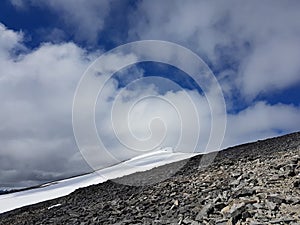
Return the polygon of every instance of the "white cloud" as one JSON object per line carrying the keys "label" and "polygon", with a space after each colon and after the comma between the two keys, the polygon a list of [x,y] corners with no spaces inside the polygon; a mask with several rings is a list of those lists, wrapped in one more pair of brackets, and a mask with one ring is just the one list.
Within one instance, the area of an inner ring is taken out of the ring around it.
{"label": "white cloud", "polygon": [[[300,1],[252,1],[244,2],[233,0],[224,2],[210,1],[188,1],[184,3],[180,1],[166,1],[142,1],[138,6],[138,10],[131,16],[132,24],[129,33],[132,39],[160,39],[172,41],[185,45],[210,60],[217,69],[223,64],[222,71],[226,66],[226,62],[236,67],[235,73],[230,75],[230,86],[236,86],[243,96],[251,100],[261,93],[270,94],[275,90],[282,90],[300,81],[300,65],[297,61],[299,57],[300,47],[299,40],[300,28],[299,24],[300,16],[299,9]],[[227,90],[235,90],[231,88]]]}
{"label": "white cloud", "polygon": [[[48,178],[55,177],[59,177],[65,174],[75,174],[88,169],[83,160],[71,161],[77,159],[73,155],[77,153],[76,147],[72,133],[71,116],[72,99],[78,80],[94,56],[87,53],[72,43],[67,43],[59,45],[44,44],[35,50],[31,51],[27,51],[17,55],[13,54],[14,49],[22,45],[22,35],[7,29],[1,24],[0,39],[1,53],[0,62],[0,99],[1,103],[0,122],[0,134],[1,143],[0,154],[0,158],[10,163],[5,168],[1,168],[1,178],[6,176],[9,171],[14,171],[13,175],[7,180],[1,179],[1,183],[9,183],[9,180],[15,180],[12,183],[19,185],[28,185],[32,184],[38,180],[35,176],[43,177],[43,174],[47,174]],[[33,177],[29,179],[30,173],[32,173]]]}
{"label": "white cloud", "polygon": [[[188,91],[184,90],[175,92],[167,92],[159,95],[160,91],[152,85],[148,86],[140,83],[139,85],[140,91],[132,88],[119,90],[122,95],[113,101],[103,102],[97,106],[97,124],[100,137],[111,152],[118,160],[123,160],[129,156],[139,154],[143,151],[153,149],[155,146],[160,147],[173,147],[175,151],[188,152],[193,151],[192,147],[198,133],[199,125],[201,128],[200,132],[201,142],[198,147],[204,151],[210,128],[210,112],[205,97],[201,96],[195,91]],[[193,104],[195,104],[195,110],[199,110],[198,112],[193,110]],[[125,148],[121,143],[125,144],[129,148]],[[114,110],[109,110],[114,106]]]}
{"label": "white cloud", "polygon": [[19,42],[21,41],[23,37],[22,33],[18,33],[11,30],[7,30],[5,26],[4,25],[0,23],[0,57],[3,58],[9,57],[9,54],[13,54],[13,50],[16,49],[24,48],[24,46]]}
{"label": "white cloud", "polygon": [[237,114],[228,115],[228,123],[227,130],[224,142],[224,146],[232,146],[240,143],[244,143],[257,140],[263,138],[275,136],[279,134],[291,132],[299,130],[300,122],[300,108],[292,105],[288,105],[280,104],[271,105],[265,102],[258,102],[251,106],[250,106]]}
{"label": "white cloud", "polygon": [[[143,39],[159,39],[177,42],[194,50],[206,59],[211,61],[217,70],[224,70],[227,64],[235,65],[235,71],[230,76],[229,81],[223,81],[225,86],[230,82],[230,87],[228,91],[240,91],[242,96],[249,100],[255,99],[256,96],[262,93],[270,95],[274,91],[286,89],[291,85],[299,82],[300,64],[296,62],[300,51],[299,38],[300,33],[299,20],[299,1],[293,1],[287,2],[278,0],[241,2],[237,0],[232,0],[224,2],[193,0],[183,3],[179,0],[172,1],[168,0],[164,1],[155,0],[153,1],[141,1],[137,3],[137,9],[132,8],[129,15],[124,15],[124,21],[129,18],[130,23],[129,32],[130,40]],[[122,5],[114,2],[93,0],[89,1],[80,0],[75,3],[71,0],[54,0],[48,1],[26,0],[10,0],[16,8],[23,9],[33,5],[52,10],[69,30],[75,35],[75,39],[89,43],[96,43],[101,35],[106,23],[114,18],[110,13],[114,7],[123,7]],[[47,35],[59,40],[64,35],[59,29],[55,29]]]}
{"label": "white cloud", "polygon": [[300,55],[300,49],[297,47],[300,46],[300,38],[286,39],[282,40],[272,39],[267,43],[255,49],[247,61],[246,59],[243,67],[241,66],[242,77],[240,78],[241,90],[246,94],[247,98],[254,98],[258,94],[262,93],[266,94],[294,85],[298,82],[300,82],[300,67],[299,63]]}

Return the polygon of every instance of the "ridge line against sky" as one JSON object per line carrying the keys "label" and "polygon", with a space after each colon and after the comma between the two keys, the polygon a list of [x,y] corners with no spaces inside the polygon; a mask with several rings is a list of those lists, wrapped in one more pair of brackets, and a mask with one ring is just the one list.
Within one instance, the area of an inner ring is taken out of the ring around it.
{"label": "ridge line against sky", "polygon": [[[300,1],[243,1],[231,0],[222,2],[218,1],[136,1],[130,0],[120,1],[78,0],[76,5],[70,0],[39,1],[35,0],[6,0],[0,2],[0,100],[1,104],[0,119],[0,186],[28,186],[89,171],[90,169],[78,151],[72,131],[72,102],[77,83],[85,69],[102,53],[124,43],[137,40],[152,39],[171,41],[187,47],[203,58],[215,74],[225,95],[228,123],[223,147],[234,145],[299,130],[300,124]],[[106,131],[101,134],[107,140],[106,144],[123,159],[134,156],[123,152],[121,147],[113,137],[113,130],[107,125],[110,114],[104,110],[111,106],[110,98],[123,88],[120,84],[128,82],[132,79],[149,76],[154,73],[176,82],[190,95],[200,112],[199,116],[204,136],[210,127],[208,123],[209,115],[204,97],[183,72],[167,66],[157,65],[149,63],[136,65],[121,72],[129,80],[119,80],[116,75],[105,90],[106,103],[97,106],[97,127],[106,126]],[[178,125],[177,118],[169,107],[161,105],[156,111],[145,103],[137,115],[143,115],[147,122],[153,112],[162,115],[175,138],[169,138],[165,144],[171,145],[176,141]],[[183,95],[182,91],[165,92],[147,84],[134,91],[125,89],[124,95],[137,97],[140,91],[159,96],[165,96],[180,103]],[[134,128],[143,135],[145,124],[139,122]],[[117,55],[111,55],[111,64],[117,63],[119,59]],[[184,115],[190,115],[187,110]]]}

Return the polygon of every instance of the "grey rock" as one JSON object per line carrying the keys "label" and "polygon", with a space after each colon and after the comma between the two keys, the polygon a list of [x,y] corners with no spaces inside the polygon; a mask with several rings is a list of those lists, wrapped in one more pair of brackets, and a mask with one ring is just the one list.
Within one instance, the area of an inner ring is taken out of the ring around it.
{"label": "grey rock", "polygon": [[[69,195],[64,197],[15,210],[0,215],[0,225],[29,224],[129,224],[174,224],[241,225],[282,224],[300,224],[299,212],[300,198],[300,132],[280,137],[235,147],[219,152],[213,163],[208,167],[199,167],[202,155],[194,157],[190,161],[178,162],[110,181],[77,190]],[[155,179],[166,176],[166,172],[175,170],[183,165],[181,170],[172,176],[168,176],[159,183],[151,185],[144,185],[150,179]],[[62,205],[47,211],[47,208],[60,203]],[[123,185],[121,181],[129,181],[125,183],[135,185]]]}
{"label": "grey rock", "polygon": [[284,196],[283,196],[276,194],[272,194],[268,196],[267,195],[267,200],[268,200],[277,204],[280,204],[285,202],[285,200]]}
{"label": "grey rock", "polygon": [[270,221],[271,224],[286,223],[294,222],[296,220],[294,218],[290,217],[281,217],[281,218],[274,220]]}
{"label": "grey rock", "polygon": [[271,201],[266,200],[265,203],[265,204],[269,210],[274,210],[278,208],[278,205],[275,203]]}
{"label": "grey rock", "polygon": [[205,205],[197,215],[196,218],[197,222],[198,221],[202,220],[203,218],[208,216],[208,213],[212,210],[213,206],[211,203],[209,203]]}

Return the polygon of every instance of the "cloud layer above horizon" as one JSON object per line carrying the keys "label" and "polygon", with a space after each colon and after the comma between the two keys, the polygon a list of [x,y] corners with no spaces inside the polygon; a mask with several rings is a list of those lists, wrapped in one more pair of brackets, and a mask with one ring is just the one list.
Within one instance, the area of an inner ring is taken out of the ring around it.
{"label": "cloud layer above horizon", "polygon": [[[72,129],[72,106],[74,94],[78,83],[85,70],[106,49],[112,48],[102,39],[111,39],[115,46],[134,40],[157,39],[175,42],[189,48],[201,56],[209,65],[219,81],[225,96],[228,120],[226,133],[222,147],[225,147],[300,130],[300,95],[290,97],[289,90],[300,87],[300,1],[254,1],[242,2],[233,0],[224,2],[190,1],[142,1],[122,3],[103,1],[79,1],[75,4],[68,0],[43,2],[32,0],[11,0],[10,4],[15,8],[15,14],[29,12],[35,8],[47,10],[57,16],[55,23],[44,30],[42,40],[36,47],[32,47],[28,39],[29,31],[10,28],[5,21],[0,21],[0,98],[1,102],[0,121],[0,186],[28,186],[59,178],[82,173],[90,170],[77,148]],[[133,89],[122,87],[119,78],[111,79],[104,93],[105,99],[96,107],[97,125],[108,147],[122,160],[137,155],[124,150],[115,138],[114,131],[109,123],[111,115],[106,109],[112,106],[112,101],[117,93],[121,93],[120,103],[124,108],[132,104],[145,93],[163,98],[167,98],[179,104],[185,104],[184,92],[190,96],[196,106],[201,127],[201,135],[206,138],[210,130],[210,113],[204,95],[196,90],[183,88],[182,90],[162,91],[151,83],[141,83]],[[151,101],[137,106],[134,112],[132,132],[143,139],[148,135],[147,122],[158,115],[165,121],[169,134],[163,146],[174,146],[178,140],[180,121],[173,109],[159,101]],[[129,70],[123,71],[123,76],[137,79],[145,77],[146,70],[133,65]],[[119,56],[112,54],[105,65],[112,65],[118,64]],[[113,16],[117,12],[127,12],[123,16],[124,24],[118,25],[120,15]],[[181,112],[187,118],[190,114],[189,107]],[[102,165],[110,165],[112,161]],[[172,74],[166,78],[172,79]]]}

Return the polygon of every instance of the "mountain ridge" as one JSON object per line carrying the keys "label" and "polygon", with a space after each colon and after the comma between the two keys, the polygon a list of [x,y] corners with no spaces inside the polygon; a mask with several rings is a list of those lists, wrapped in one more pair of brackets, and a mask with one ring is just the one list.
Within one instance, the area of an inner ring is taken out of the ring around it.
{"label": "mountain ridge", "polygon": [[[199,167],[199,162],[203,156],[199,155],[187,160],[173,163],[152,169],[152,170],[133,174],[120,178],[77,190],[68,196],[40,203],[0,214],[0,224],[128,224],[151,224],[155,223],[166,224],[255,224],[300,224],[300,132],[228,148],[219,152],[212,164],[207,167]],[[163,178],[161,182],[150,185],[144,185],[151,179],[157,180],[159,177]],[[168,171],[176,172],[172,176],[166,175]],[[182,167],[179,171],[175,171],[178,167]],[[133,186],[123,184],[133,184]]]}

